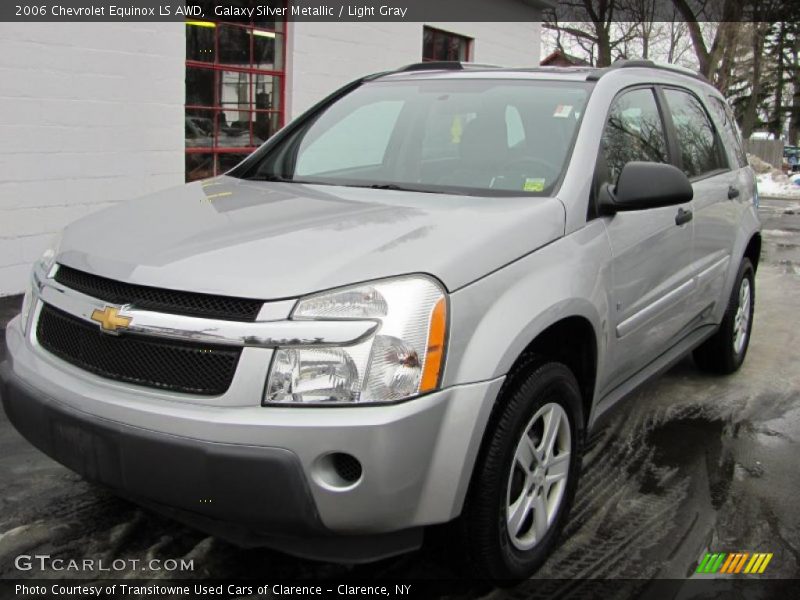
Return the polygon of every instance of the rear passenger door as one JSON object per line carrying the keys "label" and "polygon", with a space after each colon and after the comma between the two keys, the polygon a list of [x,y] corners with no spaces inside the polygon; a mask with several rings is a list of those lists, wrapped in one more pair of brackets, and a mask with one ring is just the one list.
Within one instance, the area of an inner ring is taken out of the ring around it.
{"label": "rear passenger door", "polygon": [[696,276],[696,290],[691,309],[692,314],[703,314],[702,319],[710,318],[713,305],[720,300],[733,249],[739,212],[737,198],[746,194],[738,180],[737,173],[729,167],[729,158],[721,138],[707,109],[695,94],[685,89],[666,87],[662,89],[673,135],[677,166],[683,170],[693,185],[694,235],[692,269]]}
{"label": "rear passenger door", "polygon": [[[691,202],[683,205],[622,212],[603,217],[612,251],[612,268],[610,332],[608,343],[610,362],[605,381],[600,382],[601,394],[616,387],[656,358],[677,341],[691,319],[688,308],[693,290],[691,265],[693,221],[676,225],[676,215],[680,209],[691,210]],[[667,125],[657,103],[654,87],[640,87],[621,92],[612,103],[603,133],[596,174],[596,183],[614,185],[624,165],[631,161],[672,162],[667,139]]]}

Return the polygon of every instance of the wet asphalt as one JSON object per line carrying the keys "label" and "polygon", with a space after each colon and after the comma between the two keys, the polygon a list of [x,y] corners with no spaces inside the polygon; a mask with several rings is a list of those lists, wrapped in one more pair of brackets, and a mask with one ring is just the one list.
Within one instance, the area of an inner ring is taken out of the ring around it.
{"label": "wet asphalt", "polygon": [[[720,378],[701,374],[689,357],[660,378],[649,383],[623,402],[611,420],[589,440],[575,506],[557,548],[533,580],[509,590],[492,590],[482,584],[463,592],[467,596],[528,598],[533,595],[581,597],[592,579],[618,578],[640,580],[690,577],[704,552],[772,552],[774,556],[763,578],[800,578],[800,359],[800,202],[764,199],[760,210],[764,227],[764,247],[758,275],[754,330],[746,363],[736,375]],[[194,559],[195,571],[174,577],[209,577],[334,578],[344,575],[396,579],[454,577],[445,540],[437,539],[416,553],[370,565],[351,568],[300,560],[267,550],[242,550],[153,514],[88,483],[30,446],[11,426],[0,411],[0,578],[63,577],[65,573],[16,570],[13,559],[20,554],[45,554],[65,558],[139,559],[184,557]],[[0,325],[18,311],[18,299],[0,299]],[[122,573],[115,576],[169,578],[166,572]],[[70,575],[89,578],[99,576],[90,572]]]}

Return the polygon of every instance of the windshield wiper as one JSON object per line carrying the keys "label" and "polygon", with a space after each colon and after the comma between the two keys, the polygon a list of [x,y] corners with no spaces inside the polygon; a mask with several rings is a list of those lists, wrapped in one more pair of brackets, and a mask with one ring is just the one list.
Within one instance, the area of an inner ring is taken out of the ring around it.
{"label": "windshield wiper", "polygon": [[280,183],[306,183],[306,182],[299,180],[291,178],[287,178],[279,175],[271,174],[265,175],[256,175],[246,178],[246,180],[253,181],[282,182]]}
{"label": "windshield wiper", "polygon": [[450,192],[429,189],[403,186],[396,184],[356,184],[354,183],[350,184],[333,181],[309,181],[292,178],[288,178],[274,174],[268,174],[264,175],[256,175],[246,178],[248,181],[262,181],[301,184],[323,185],[332,186],[351,187],[382,190],[402,191],[413,192],[437,194],[445,194]]}
{"label": "windshield wiper", "polygon": [[446,194],[447,192],[422,188],[410,187],[393,184],[347,184],[346,187],[354,187],[383,190],[402,191],[425,193],[440,194]]}

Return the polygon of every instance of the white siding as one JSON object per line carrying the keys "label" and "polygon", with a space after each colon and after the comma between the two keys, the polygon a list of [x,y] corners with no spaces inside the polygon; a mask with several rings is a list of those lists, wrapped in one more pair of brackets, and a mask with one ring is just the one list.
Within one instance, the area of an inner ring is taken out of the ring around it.
{"label": "white siding", "polygon": [[0,28],[0,296],[21,292],[25,287],[30,264],[42,253],[55,233],[70,222],[100,208],[181,182],[184,177],[184,100],[185,56],[184,25],[180,23],[71,23],[1,23]]}
{"label": "white siding", "polygon": [[300,22],[289,24],[287,79],[288,118],[296,117],[323,97],[346,83],[366,74],[393,69],[403,65],[421,61],[423,30],[425,25],[473,38],[472,61],[507,66],[535,66],[539,64],[540,52],[540,12],[519,2],[519,22],[457,23],[418,23],[350,22],[334,23]]}

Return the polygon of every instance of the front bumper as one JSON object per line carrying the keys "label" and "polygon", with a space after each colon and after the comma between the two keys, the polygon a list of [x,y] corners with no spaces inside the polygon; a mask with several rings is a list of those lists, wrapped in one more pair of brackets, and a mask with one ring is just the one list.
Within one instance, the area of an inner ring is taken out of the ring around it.
{"label": "front bumper", "polygon": [[[24,337],[17,318],[7,327],[8,362],[1,368],[3,405],[12,423],[31,443],[71,469],[141,503],[152,506],[200,528],[245,545],[267,545],[305,556],[346,560],[378,559],[419,545],[421,526],[449,521],[459,514],[487,419],[502,380],[454,387],[410,401],[384,407],[261,407],[259,395],[252,398],[251,405],[209,405],[207,399],[201,403],[99,378],[63,362],[39,348],[33,336]],[[336,489],[317,476],[321,457],[334,452],[346,452],[362,463],[363,475],[355,485]]]}

